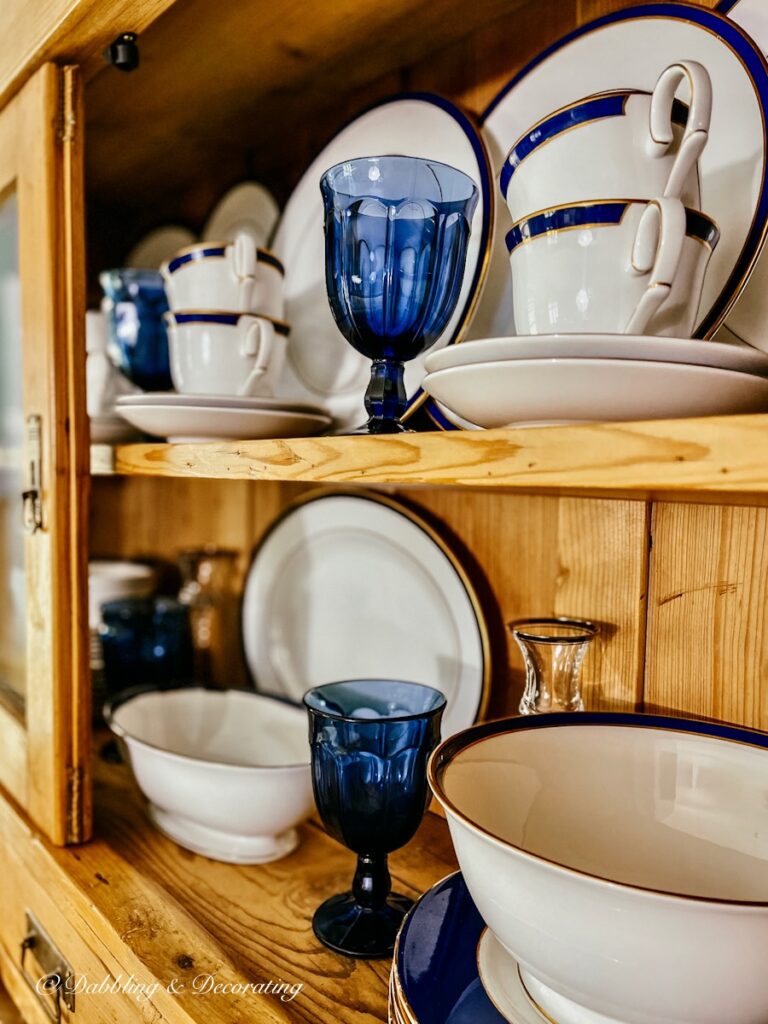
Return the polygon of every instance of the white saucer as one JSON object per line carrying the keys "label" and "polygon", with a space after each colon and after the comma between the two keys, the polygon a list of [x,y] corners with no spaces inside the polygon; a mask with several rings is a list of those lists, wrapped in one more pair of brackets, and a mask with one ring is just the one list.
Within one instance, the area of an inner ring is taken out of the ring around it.
{"label": "white saucer", "polygon": [[552,358],[596,358],[664,362],[713,367],[768,377],[768,356],[744,344],[728,344],[712,341],[614,334],[554,334],[550,335],[505,337],[470,341],[430,353],[425,362],[426,369],[430,373],[456,366],[499,361]]}
{"label": "white saucer", "polygon": [[90,418],[90,439],[92,444],[103,444],[108,445],[131,441],[139,437],[141,432],[129,424],[120,415],[103,415]]}
{"label": "white saucer", "polygon": [[265,247],[270,243],[279,215],[279,208],[275,199],[266,187],[256,182],[243,182],[230,189],[216,204],[203,229],[202,240],[233,240],[240,232],[249,235],[256,246]]}
{"label": "white saucer", "polygon": [[511,1024],[624,1024],[616,1018],[610,1018],[575,1004],[540,983],[523,969],[487,927],[481,936],[477,949],[478,972],[486,994],[501,1015]]}
{"label": "white saucer", "polygon": [[278,408],[248,408],[208,406],[203,399],[196,405],[175,404],[123,405],[119,402],[116,408],[120,415],[138,429],[148,434],[175,442],[205,441],[222,439],[243,440],[301,437],[319,434],[331,424],[331,418],[325,414],[304,412]]}
{"label": "white saucer", "polygon": [[151,392],[122,396],[115,403],[121,408],[166,406],[241,409],[266,409],[284,411],[304,412],[324,416],[326,411],[320,406],[306,403],[293,403],[280,398],[252,396],[204,395],[186,394],[169,391],[167,392]]}
{"label": "white saucer", "polygon": [[478,971],[485,993],[503,1018],[511,1024],[564,1024],[549,1020],[535,1006],[527,993],[522,981],[518,965],[490,930],[486,928],[481,935],[477,948],[477,961]]}
{"label": "white saucer", "polygon": [[191,231],[181,226],[169,225],[154,229],[141,239],[132,249],[126,258],[125,267],[158,269],[162,262],[170,258],[179,250],[195,243],[196,239]]}
{"label": "white saucer", "polygon": [[532,423],[568,420],[584,422],[668,419],[768,411],[768,378],[725,369],[655,361],[575,358],[551,358],[501,361],[455,366],[426,375],[424,390],[459,416],[487,429],[509,426],[523,422]]}
{"label": "white saucer", "polygon": [[233,835],[208,828],[177,815],[170,814],[149,802],[148,814],[153,823],[165,836],[184,848],[213,860],[243,865],[268,863],[285,857],[298,846],[298,833],[294,828],[277,837],[254,837]]}

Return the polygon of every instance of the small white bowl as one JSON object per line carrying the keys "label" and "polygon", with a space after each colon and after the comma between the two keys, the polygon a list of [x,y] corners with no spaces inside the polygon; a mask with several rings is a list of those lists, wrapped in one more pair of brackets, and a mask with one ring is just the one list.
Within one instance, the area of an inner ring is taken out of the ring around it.
{"label": "small white bowl", "polygon": [[109,727],[125,744],[137,783],[149,802],[149,815],[159,830],[185,848],[215,860],[241,864],[265,863],[287,856],[298,844],[296,826],[308,817],[314,808],[310,768],[310,752],[305,711],[270,697],[245,692],[184,689],[140,694],[105,712]]}
{"label": "small white bowl", "polygon": [[764,969],[768,932],[768,735],[725,725],[656,716],[620,714],[562,713],[499,721],[470,728],[438,746],[429,764],[430,785],[444,808],[464,880],[482,917],[509,955],[509,972],[518,972],[547,1015],[561,1024],[595,1024],[609,1020],[630,1024],[753,1024],[768,1020],[768,974]]}

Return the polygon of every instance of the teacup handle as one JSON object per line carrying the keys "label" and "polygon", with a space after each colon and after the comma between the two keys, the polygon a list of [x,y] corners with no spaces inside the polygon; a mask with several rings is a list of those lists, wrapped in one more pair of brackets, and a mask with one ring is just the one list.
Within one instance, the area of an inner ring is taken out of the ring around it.
{"label": "teacup handle", "polygon": [[238,390],[238,394],[242,396],[249,395],[254,385],[265,373],[268,368],[272,355],[274,346],[274,331],[267,329],[261,321],[257,319],[250,322],[243,333],[240,350],[243,357],[256,357],[256,361],[245,381]]}
{"label": "teacup handle", "polygon": [[240,310],[247,311],[251,309],[251,297],[257,268],[256,249],[253,241],[247,234],[241,233],[236,236],[233,247],[233,268],[239,284],[239,290]]}
{"label": "teacup handle", "polygon": [[650,280],[624,331],[625,334],[643,334],[652,318],[668,298],[679,266],[686,234],[686,220],[685,209],[679,199],[664,197],[650,201],[641,215],[632,249],[630,272],[638,274],[650,274]]}
{"label": "teacup handle", "polygon": [[682,80],[687,79],[690,92],[689,113],[682,140],[664,192],[664,196],[679,197],[707,142],[712,110],[712,88],[710,76],[703,65],[695,61],[681,61],[666,68],[657,81],[651,100],[648,151],[652,156],[659,157],[665,155],[673,141],[673,129],[672,112],[676,92]]}

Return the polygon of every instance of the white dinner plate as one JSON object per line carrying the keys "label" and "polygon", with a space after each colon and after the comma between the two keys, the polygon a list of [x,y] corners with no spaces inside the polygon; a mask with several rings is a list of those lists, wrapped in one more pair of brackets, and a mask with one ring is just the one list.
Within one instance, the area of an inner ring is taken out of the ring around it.
{"label": "white dinner plate", "polygon": [[[479,187],[480,199],[473,219],[463,284],[454,315],[434,347],[441,347],[460,339],[484,281],[495,197],[483,143],[474,125],[464,113],[444,99],[427,94],[413,94],[394,98],[372,107],[344,128],[325,148],[307,169],[286,205],[272,248],[285,267],[285,318],[292,325],[285,368],[277,392],[286,399],[319,402],[332,414],[339,430],[355,428],[366,419],[362,400],[370,378],[371,362],[351,347],[340,333],[331,314],[326,291],[323,205],[319,185],[322,174],[341,160],[364,156],[395,154],[429,158],[452,165],[468,174]],[[424,372],[423,356],[405,363],[405,383],[409,404],[404,419],[424,400],[421,384]]]}
{"label": "white dinner plate", "polygon": [[184,394],[170,391],[142,393],[124,396],[116,400],[121,408],[167,406],[183,407],[192,406],[198,408],[202,406],[208,408],[265,409],[314,413],[326,417],[324,410],[318,406],[304,403],[288,403],[281,399],[270,397]]}
{"label": "white dinner plate", "polygon": [[467,420],[488,429],[524,423],[619,421],[682,418],[768,411],[768,379],[731,370],[674,363],[633,360],[554,358],[489,362],[453,367],[427,375],[424,388],[444,405]]}
{"label": "white dinner plate", "polygon": [[283,409],[207,406],[202,397],[199,405],[161,404],[147,405],[117,403],[116,410],[126,421],[145,433],[172,441],[201,441],[221,439],[246,440],[311,436],[322,432],[332,422],[327,415]]}
{"label": "white dinner plate", "polygon": [[169,225],[154,229],[145,236],[132,248],[125,261],[125,266],[131,268],[141,268],[158,269],[163,262],[173,257],[179,250],[195,243],[196,239],[193,233],[185,227],[174,225]]}
{"label": "white dinner plate", "polygon": [[261,184],[254,182],[245,182],[234,186],[217,203],[204,226],[202,236],[202,241],[219,240],[233,240],[239,234],[243,233],[249,235],[257,247],[265,247],[269,245],[279,217],[279,207],[271,193]]}
{"label": "white dinner plate", "polygon": [[430,373],[456,366],[509,360],[559,358],[599,358],[665,362],[714,367],[768,377],[768,356],[746,345],[687,339],[609,334],[556,334],[552,335],[505,337],[471,341],[429,355],[426,361],[426,370]]}
{"label": "white dinner plate", "polygon": [[276,523],[256,549],[245,587],[242,616],[245,656],[258,691],[298,702],[311,686],[356,678],[393,679],[423,683],[443,691],[448,701],[442,728],[443,737],[471,725],[484,707],[488,689],[490,665],[486,626],[475,593],[453,553],[425,522],[400,505],[384,497],[331,494],[305,501],[291,508]]}

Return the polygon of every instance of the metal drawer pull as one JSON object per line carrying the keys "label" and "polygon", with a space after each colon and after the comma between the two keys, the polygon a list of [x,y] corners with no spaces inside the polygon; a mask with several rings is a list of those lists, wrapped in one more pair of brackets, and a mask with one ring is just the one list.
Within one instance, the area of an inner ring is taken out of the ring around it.
{"label": "metal drawer pull", "polygon": [[[72,1014],[75,1010],[74,973],[71,967],[31,912],[26,911],[26,934],[20,945],[20,967],[23,978],[38,998],[49,1019],[55,1024],[62,1024],[62,1003]],[[29,950],[34,951],[36,961],[45,973],[37,978],[33,977],[25,966],[26,955]],[[47,998],[48,993],[53,996],[53,1001]]]}

